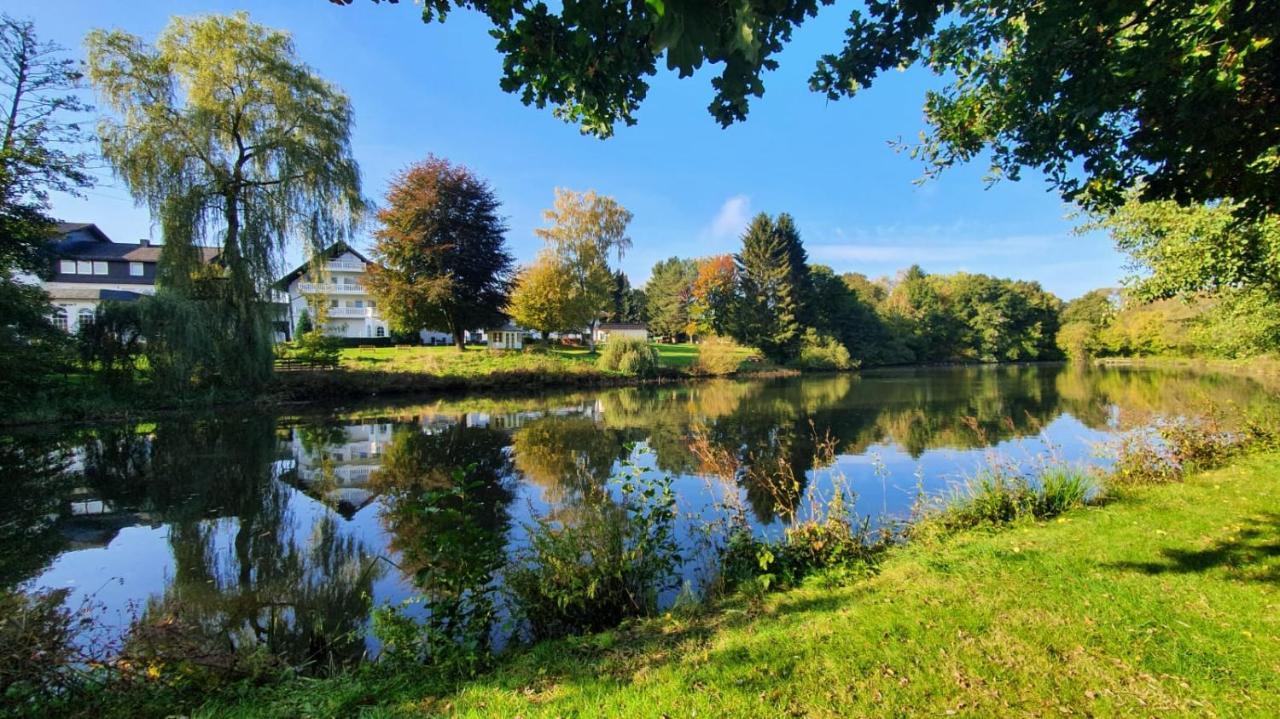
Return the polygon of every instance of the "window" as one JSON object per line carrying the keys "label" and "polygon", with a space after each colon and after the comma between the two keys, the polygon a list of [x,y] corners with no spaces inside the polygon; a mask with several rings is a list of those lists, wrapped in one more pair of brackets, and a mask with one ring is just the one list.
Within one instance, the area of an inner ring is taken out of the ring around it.
{"label": "window", "polygon": [[52,316],[52,322],[54,326],[63,331],[68,331],[68,318],[66,309],[62,307],[58,307],[54,309]]}
{"label": "window", "polygon": [[376,308],[376,301],[372,300],[368,300],[368,307],[371,308]]}
{"label": "window", "polygon": [[129,262],[129,271],[131,276],[140,277],[144,275],[144,268],[142,262]]}
{"label": "window", "polygon": [[78,318],[77,331],[82,331],[92,324],[94,319],[94,315],[93,310],[86,308],[82,308],[78,314]]}
{"label": "window", "polygon": [[61,260],[59,270],[62,274],[76,274],[77,264],[74,260]]}
{"label": "window", "polygon": [[381,326],[378,326],[375,332],[377,338],[385,337],[385,328]]}
{"label": "window", "polygon": [[358,308],[362,308],[363,306],[363,301],[361,300],[357,300],[354,302],[354,306]]}
{"label": "window", "polygon": [[77,274],[89,275],[92,274],[92,267],[93,263],[90,261],[77,261]]}
{"label": "window", "polygon": [[93,275],[108,275],[108,263],[104,261],[93,261]]}
{"label": "window", "polygon": [[339,307],[339,301],[335,299],[336,300],[330,300],[330,306],[331,308],[335,308]]}

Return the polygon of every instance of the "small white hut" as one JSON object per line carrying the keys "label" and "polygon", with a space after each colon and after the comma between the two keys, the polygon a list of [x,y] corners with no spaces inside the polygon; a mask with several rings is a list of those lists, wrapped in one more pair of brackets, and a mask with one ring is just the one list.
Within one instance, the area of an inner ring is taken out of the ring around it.
{"label": "small white hut", "polygon": [[522,350],[525,331],[509,322],[503,326],[485,330],[489,349],[494,350]]}

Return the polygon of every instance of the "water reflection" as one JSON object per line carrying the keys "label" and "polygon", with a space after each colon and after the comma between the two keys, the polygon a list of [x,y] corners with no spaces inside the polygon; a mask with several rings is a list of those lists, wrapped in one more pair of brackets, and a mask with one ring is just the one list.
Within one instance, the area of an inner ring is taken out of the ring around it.
{"label": "water reflection", "polygon": [[[135,619],[143,626],[182,626],[188,652],[261,645],[291,662],[325,666],[355,661],[372,647],[364,634],[372,607],[420,595],[443,637],[487,643],[501,614],[493,591],[533,511],[566,517],[608,497],[607,480],[638,445],[654,468],[676,476],[683,511],[696,518],[715,497],[698,475],[722,474],[745,501],[761,530],[795,512],[816,473],[809,471],[819,442],[834,441],[834,461],[860,493],[858,511],[873,514],[905,511],[917,472],[931,491],[944,487],[950,473],[981,463],[985,450],[1040,452],[1048,442],[1067,461],[1092,457],[1091,443],[1122,427],[1213,402],[1248,407],[1275,402],[1249,380],[1156,372],[1052,367],[997,367],[894,371],[767,382],[718,380],[688,385],[631,388],[521,399],[480,399],[413,406],[388,406],[282,424],[269,415],[168,419],[152,424],[121,424],[59,434],[16,434],[0,437],[0,470],[9,482],[9,500],[0,506],[0,582],[6,587],[71,587],[71,602],[92,595],[109,610],[122,637]],[[707,461],[708,449],[732,470]]]}

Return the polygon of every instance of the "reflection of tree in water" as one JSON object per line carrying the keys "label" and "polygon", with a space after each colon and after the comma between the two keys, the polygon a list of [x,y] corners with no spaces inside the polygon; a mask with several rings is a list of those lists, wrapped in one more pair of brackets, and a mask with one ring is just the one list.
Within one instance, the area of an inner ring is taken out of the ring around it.
{"label": "reflection of tree in water", "polygon": [[[335,516],[325,512],[310,528],[303,528],[288,507],[294,491],[274,476],[279,449],[272,417],[254,417],[241,420],[174,420],[160,424],[149,439],[124,431],[103,434],[86,454],[86,478],[107,500],[151,512],[170,523],[169,538],[175,561],[175,575],[162,596],[148,603],[143,624],[164,624],[170,620],[201,635],[180,639],[229,650],[261,646],[293,664],[313,663],[319,667],[356,661],[365,650],[359,631],[367,615],[376,568],[370,562],[372,553],[357,539],[343,533]],[[138,449],[139,441],[150,446],[146,453]],[[230,535],[229,546],[219,544]]]}
{"label": "reflection of tree in water", "polygon": [[39,572],[66,544],[50,518],[58,515],[72,485],[70,476],[66,473],[67,459],[65,450],[56,442],[46,437],[28,436],[0,436],[0,477],[4,477],[6,498],[0,505],[0,588],[8,588]]}
{"label": "reflection of tree in water", "polygon": [[1056,383],[1064,409],[1092,428],[1105,428],[1115,415],[1123,429],[1149,424],[1156,417],[1176,415],[1199,415],[1225,410],[1228,418],[1244,412],[1271,414],[1280,411],[1280,397],[1251,378],[1174,369],[1096,368],[1082,365],[1069,367],[1057,375]]}
{"label": "reflection of tree in water", "polygon": [[588,417],[548,415],[529,422],[514,432],[511,441],[515,467],[524,477],[545,489],[550,500],[559,503],[600,492],[613,471],[614,464],[628,455],[627,434],[642,440],[643,434],[636,431],[622,431],[603,428]]}
{"label": "reflection of tree in water", "polygon": [[457,425],[433,428],[428,434],[413,426],[399,429],[385,451],[381,469],[374,475],[373,486],[387,501],[381,518],[391,537],[391,547],[399,553],[401,569],[412,575],[426,602],[431,626],[448,641],[487,646],[496,613],[491,597],[493,577],[505,561],[506,534],[510,521],[508,507],[514,495],[510,485],[511,463],[505,450],[508,440],[505,433],[484,427],[466,427],[465,416]]}
{"label": "reflection of tree in water", "polygon": [[885,438],[891,439],[913,457],[919,457],[925,450],[943,447],[961,449],[982,448],[1011,438],[1035,435],[1061,412],[1054,377],[1062,368],[1009,367],[971,367],[929,372],[913,372],[875,382],[880,409],[877,423]]}

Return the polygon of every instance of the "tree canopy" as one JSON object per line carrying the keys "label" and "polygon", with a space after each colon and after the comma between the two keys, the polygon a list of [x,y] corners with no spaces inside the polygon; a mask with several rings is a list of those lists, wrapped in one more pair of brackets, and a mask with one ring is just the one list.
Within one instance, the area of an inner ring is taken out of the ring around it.
{"label": "tree canopy", "polygon": [[162,281],[175,291],[189,294],[199,245],[218,245],[224,277],[204,292],[224,302],[224,341],[237,347],[233,364],[216,371],[234,384],[258,384],[270,373],[269,294],[287,242],[295,238],[317,249],[349,235],[365,207],[357,165],[350,148],[351,106],[346,96],[297,59],[290,36],[251,22],[246,13],[171,19],[153,45],[121,30],[95,30],[87,37],[89,78],[115,116],[105,117],[98,126],[103,155],[140,204],[145,204],[160,222],[165,242],[161,257]]}
{"label": "tree canopy", "polygon": [[75,194],[92,184],[88,155],[72,148],[83,139],[78,119],[88,108],[75,94],[81,78],[78,68],[58,45],[40,40],[32,23],[0,14],[0,158],[0,407],[25,398],[63,363],[66,336],[50,322],[48,298],[41,288],[15,280],[14,274],[24,272],[47,278],[53,267],[50,245],[54,230],[53,220],[48,216],[50,192],[63,191]]}
{"label": "tree canopy", "polygon": [[1103,229],[1109,232],[1120,250],[1129,254],[1135,274],[1130,280],[1134,290],[1142,299],[1151,300],[1201,292],[1214,292],[1229,288],[1255,287],[1280,301],[1280,217],[1274,216],[1258,219],[1241,219],[1238,214],[1238,206],[1230,202],[1184,207],[1171,201],[1145,202],[1132,196],[1123,206],[1084,226],[1083,230]]}
{"label": "tree canopy", "polygon": [[803,264],[805,255],[793,222],[785,213],[776,220],[761,212],[750,223],[742,239],[742,248],[735,257],[738,285],[738,304],[731,332],[735,340],[757,347],[768,357],[776,361],[787,361],[798,353],[807,315],[805,303],[808,268]]}
{"label": "tree canopy", "polygon": [[385,206],[377,214],[380,226],[375,233],[374,256],[378,263],[370,266],[365,282],[394,331],[415,332],[423,328],[449,331],[459,349],[464,349],[466,330],[501,323],[511,290],[514,259],[505,246],[505,224],[499,216],[500,203],[490,187],[467,168],[431,156],[399,173],[392,181]]}
{"label": "tree canopy", "polygon": [[[1233,198],[1253,213],[1280,209],[1280,185],[1273,180],[1280,162],[1280,96],[1279,15],[1272,2],[1260,0],[1081,2],[1077,0],[872,0],[851,11],[843,45],[820,57],[808,85],[833,100],[854,95],[891,69],[919,64],[941,77],[941,87],[925,95],[924,106],[929,128],[913,151],[934,172],[959,162],[989,157],[992,176],[1017,178],[1025,166],[1041,169],[1064,196],[1095,206],[1117,206],[1125,190],[1142,182],[1144,197],[1188,202]],[[777,56],[799,26],[835,0],[609,0],[563,3],[555,11],[539,0],[423,0],[421,17],[427,22],[444,21],[454,7],[473,9],[487,17],[505,65],[500,87],[599,136],[608,137],[618,123],[632,125],[660,61],[684,78],[706,64],[718,65],[709,111],[722,126],[747,118],[751,99],[764,95],[763,73],[778,68]]]}
{"label": "tree canopy", "polygon": [[652,269],[650,278],[645,287],[648,315],[648,327],[652,335],[674,339],[690,332],[690,304],[692,297],[692,288],[697,275],[696,261],[672,257],[656,263]]}
{"label": "tree canopy", "polygon": [[513,320],[521,326],[539,331],[545,343],[548,333],[582,329],[592,311],[591,305],[586,302],[572,278],[572,271],[567,260],[548,250],[542,250],[533,264],[522,269],[517,278],[507,311]]}
{"label": "tree canopy", "polygon": [[543,212],[548,225],[534,230],[546,243],[546,250],[554,255],[558,264],[567,275],[574,296],[563,303],[566,308],[573,310],[573,315],[565,318],[568,329],[588,329],[588,345],[594,350],[594,328],[600,317],[609,310],[614,289],[614,275],[608,264],[610,253],[620,257],[632,245],[626,230],[633,215],[613,198],[592,191],[580,192],[557,188],[553,207]]}

